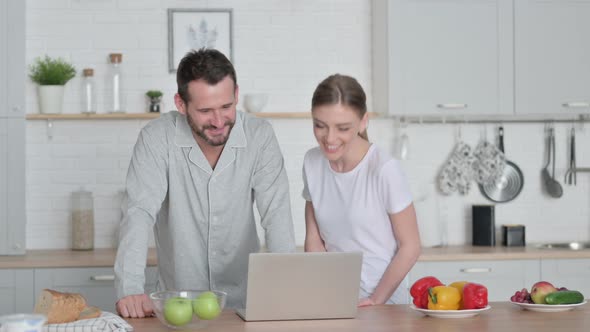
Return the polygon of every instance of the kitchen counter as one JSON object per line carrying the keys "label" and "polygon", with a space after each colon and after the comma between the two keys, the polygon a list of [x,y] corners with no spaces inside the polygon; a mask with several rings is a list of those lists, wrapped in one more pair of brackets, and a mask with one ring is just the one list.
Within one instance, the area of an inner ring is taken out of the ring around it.
{"label": "kitchen counter", "polygon": [[477,260],[511,260],[534,259],[565,259],[590,258],[590,250],[548,249],[537,248],[534,244],[523,247],[509,247],[499,246],[491,247],[464,245],[459,246],[452,246],[433,248],[423,248],[419,261],[454,261]]}
{"label": "kitchen counter", "polygon": [[[479,260],[510,260],[533,259],[563,259],[590,258],[590,250],[540,249],[534,246],[520,247],[505,247],[501,246],[491,247],[476,247],[467,245],[436,248],[423,248],[419,261],[456,261]],[[73,267],[106,267],[113,266],[116,254],[116,249],[97,249],[90,251],[73,251],[68,249],[56,250],[28,250],[25,255],[13,256],[0,256],[0,268],[50,268]],[[151,248],[148,252],[147,266],[157,266],[157,259],[155,249]]]}
{"label": "kitchen counter", "polygon": [[[13,256],[0,256],[0,268],[57,268],[80,267],[113,267],[116,256],[116,249],[112,248],[106,249],[97,249],[89,251],[75,251],[67,249],[57,250],[28,250],[25,255]],[[157,265],[156,249],[148,249],[147,266],[153,266]]]}
{"label": "kitchen counter", "polygon": [[[360,308],[356,319],[316,320],[257,322],[244,322],[231,310],[225,310],[218,319],[211,322],[206,328],[195,331],[208,332],[220,331],[229,332],[238,332],[243,331],[254,332],[279,331],[283,332],[296,331],[311,331],[318,332],[327,331],[350,332],[393,331],[466,331],[491,332],[531,331],[538,332],[571,331],[587,331],[590,324],[590,303],[570,311],[557,313],[546,313],[526,311],[508,302],[492,302],[490,310],[486,311],[475,317],[458,319],[442,319],[427,317],[420,313],[413,310],[407,305],[384,305]],[[136,331],[149,332],[170,331],[155,318],[145,318],[143,319],[127,319]]]}

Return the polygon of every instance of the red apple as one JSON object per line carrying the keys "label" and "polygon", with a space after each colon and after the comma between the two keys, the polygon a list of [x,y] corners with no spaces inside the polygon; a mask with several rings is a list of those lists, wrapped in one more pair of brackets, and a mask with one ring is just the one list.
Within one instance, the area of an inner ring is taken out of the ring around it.
{"label": "red apple", "polygon": [[558,290],[550,283],[545,281],[541,281],[536,283],[532,286],[530,294],[531,296],[532,301],[536,304],[546,304],[545,299],[545,297],[549,294],[553,292],[556,292]]}

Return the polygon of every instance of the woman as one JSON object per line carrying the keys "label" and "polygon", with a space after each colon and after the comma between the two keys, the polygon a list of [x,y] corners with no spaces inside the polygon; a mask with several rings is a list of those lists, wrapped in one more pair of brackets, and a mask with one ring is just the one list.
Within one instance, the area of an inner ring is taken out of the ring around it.
{"label": "woman", "polygon": [[359,306],[389,303],[409,303],[407,274],[415,263],[420,253],[420,242],[415,212],[407,182],[398,162],[374,144],[369,143],[366,130],[368,121],[365,93],[359,83],[352,77],[336,74],[327,78],[318,85],[312,99],[312,116],[315,136],[319,146],[308,151],[305,156],[303,169],[306,228],[305,251],[363,251],[363,264],[361,278]]}

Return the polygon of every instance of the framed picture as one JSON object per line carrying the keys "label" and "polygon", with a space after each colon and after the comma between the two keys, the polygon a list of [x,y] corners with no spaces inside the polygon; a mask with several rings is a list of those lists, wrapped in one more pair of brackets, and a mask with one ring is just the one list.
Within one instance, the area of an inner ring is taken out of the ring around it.
{"label": "framed picture", "polygon": [[212,48],[217,49],[233,61],[232,54],[232,9],[192,9],[186,8],[178,9],[170,8],[168,11],[168,24],[169,72],[175,72],[180,61],[186,54],[189,50],[204,48]]}

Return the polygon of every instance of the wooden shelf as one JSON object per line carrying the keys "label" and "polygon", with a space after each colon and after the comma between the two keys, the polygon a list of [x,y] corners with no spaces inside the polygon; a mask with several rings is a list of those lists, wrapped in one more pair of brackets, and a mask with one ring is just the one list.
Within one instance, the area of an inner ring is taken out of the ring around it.
{"label": "wooden shelf", "polygon": [[[160,113],[114,113],[110,114],[26,114],[26,120],[121,120],[132,119],[147,120],[156,118],[160,116]],[[311,118],[311,112],[263,112],[259,113],[250,113],[258,117],[266,118],[287,119],[300,119]],[[371,113],[370,111],[369,116],[373,118],[380,116],[376,113]]]}
{"label": "wooden shelf", "polygon": [[27,114],[26,117],[27,120],[107,120],[118,119],[122,120],[129,119],[153,119],[159,117],[160,113],[113,113],[111,114]]}

